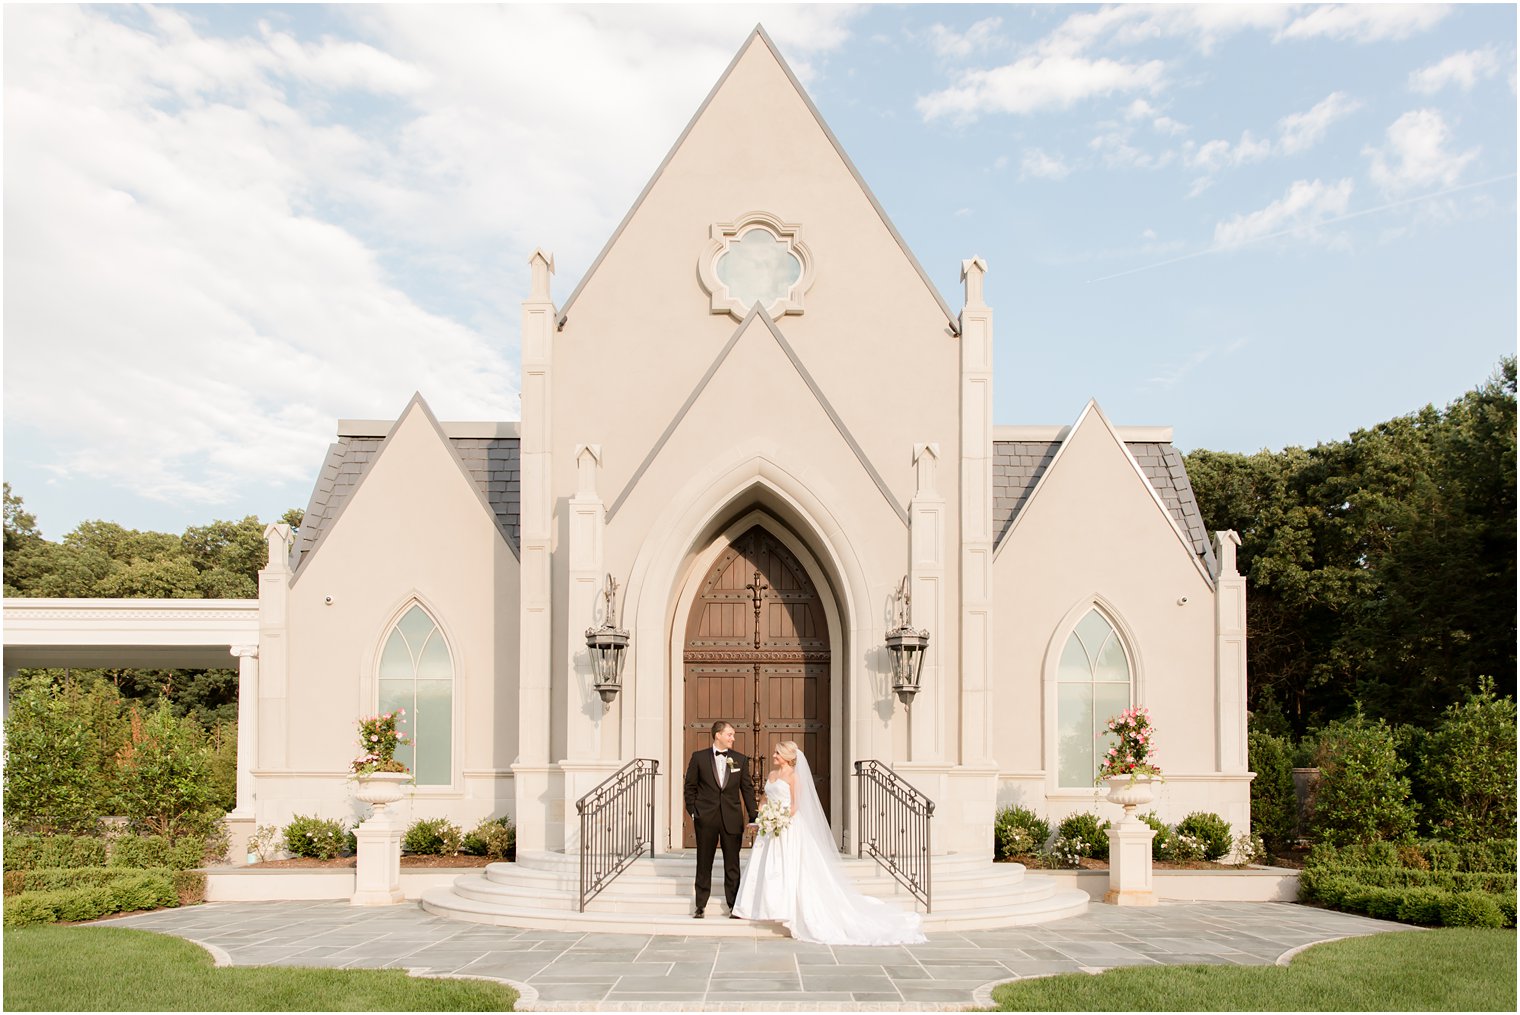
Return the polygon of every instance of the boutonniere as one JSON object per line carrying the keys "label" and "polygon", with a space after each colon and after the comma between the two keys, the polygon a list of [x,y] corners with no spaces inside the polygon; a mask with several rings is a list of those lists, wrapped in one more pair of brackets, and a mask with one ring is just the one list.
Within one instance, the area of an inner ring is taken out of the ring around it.
{"label": "boutonniere", "polygon": [[737,773],[740,769],[740,767],[736,760],[731,757],[725,757],[728,772],[733,773]]}

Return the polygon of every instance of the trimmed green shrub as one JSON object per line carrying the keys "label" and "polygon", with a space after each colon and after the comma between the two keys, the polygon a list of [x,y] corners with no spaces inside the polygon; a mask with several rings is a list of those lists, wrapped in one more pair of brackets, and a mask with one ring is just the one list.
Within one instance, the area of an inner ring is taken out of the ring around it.
{"label": "trimmed green shrub", "polygon": [[1108,860],[1109,853],[1108,823],[1101,820],[1097,814],[1089,812],[1083,812],[1068,816],[1059,823],[1057,837],[1065,841],[1068,846],[1076,846],[1079,855],[1099,860]]}
{"label": "trimmed green shrub", "polygon": [[92,836],[77,836],[61,834],[48,836],[38,835],[8,835],[4,837],[4,867],[6,871],[42,868],[101,866],[105,863],[106,851],[105,840]]}
{"label": "trimmed green shrub", "polygon": [[206,849],[205,840],[198,836],[185,836],[176,841],[157,835],[125,835],[112,840],[108,865],[120,868],[142,868],[159,867],[184,870],[202,866]]}
{"label": "trimmed green shrub", "polygon": [[1257,774],[1251,785],[1251,818],[1252,832],[1260,837],[1270,851],[1282,851],[1292,846],[1297,837],[1298,805],[1292,774],[1292,746],[1290,741],[1253,730],[1248,737],[1249,768]]}
{"label": "trimmed green shrub", "polygon": [[46,891],[28,891],[4,900],[4,922],[7,927],[24,926],[61,921],[88,921],[111,913],[177,906],[180,900],[171,879],[163,875],[144,872],[119,873],[107,884]]}
{"label": "trimmed green shrub", "polygon": [[1410,799],[1410,781],[1402,775],[1405,765],[1398,755],[1391,730],[1384,721],[1369,722],[1359,710],[1348,720],[1332,722],[1319,733],[1315,760],[1321,774],[1310,799],[1310,832],[1321,841],[1332,844],[1406,841],[1413,836],[1416,814]]}
{"label": "trimmed green shrub", "polygon": [[322,819],[314,816],[296,815],[284,830],[285,849],[294,856],[329,860],[354,849],[354,837],[341,820]]}
{"label": "trimmed green shrub", "polygon": [[1229,853],[1233,844],[1233,839],[1230,825],[1220,816],[1207,812],[1195,812],[1188,815],[1178,823],[1176,830],[1178,836],[1190,836],[1202,843],[1203,859],[1211,861],[1219,860]]}
{"label": "trimmed green shrub", "polygon": [[464,835],[460,847],[462,852],[472,855],[482,856],[495,860],[504,860],[515,853],[515,828],[510,818],[504,817],[483,820],[470,832]]}
{"label": "trimmed green shrub", "polygon": [[166,867],[136,870],[118,868],[88,867],[84,868],[44,868],[27,871],[13,871],[5,873],[5,896],[12,896],[30,892],[65,891],[83,888],[112,888],[123,883],[135,883],[145,876],[152,878],[155,885],[162,883],[171,887],[180,904],[203,901],[206,875],[196,871],[174,870]]}
{"label": "trimmed green shrub", "polygon": [[55,893],[32,893],[5,898],[3,921],[5,927],[24,927],[55,922],[57,918],[52,896]]}
{"label": "trimmed green shrub", "polygon": [[462,836],[459,826],[443,818],[430,819],[419,819],[406,830],[402,840],[402,849],[409,853],[427,855],[455,855],[460,851]]}
{"label": "trimmed green shrub", "polygon": [[1495,899],[1487,893],[1478,891],[1453,892],[1441,903],[1441,917],[1443,926],[1472,926],[1497,928],[1504,926],[1504,919]]}
{"label": "trimmed green shrub", "polygon": [[1493,677],[1480,677],[1478,692],[1469,694],[1465,702],[1448,706],[1433,732],[1424,741],[1422,753],[1426,820],[1433,835],[1457,842],[1516,837],[1516,706],[1513,698],[1495,696]]}
{"label": "trimmed green shrub", "polygon": [[1002,858],[1037,855],[1044,847],[1050,836],[1050,824],[1028,808],[1011,806],[1000,809],[995,815],[994,830],[994,844],[996,856]]}

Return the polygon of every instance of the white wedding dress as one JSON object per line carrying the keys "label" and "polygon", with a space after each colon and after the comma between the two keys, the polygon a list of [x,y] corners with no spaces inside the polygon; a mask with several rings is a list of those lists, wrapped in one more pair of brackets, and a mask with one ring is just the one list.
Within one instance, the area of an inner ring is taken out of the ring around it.
{"label": "white wedding dress", "polygon": [[[797,811],[788,827],[777,836],[757,836],[744,871],[733,913],[743,919],[780,921],[797,940],[834,945],[892,945],[924,942],[920,915],[857,892],[844,869],[817,796],[807,760],[799,751],[795,781],[799,789]],[[790,806],[790,789],[785,781],[768,781],[764,788],[767,801]]]}

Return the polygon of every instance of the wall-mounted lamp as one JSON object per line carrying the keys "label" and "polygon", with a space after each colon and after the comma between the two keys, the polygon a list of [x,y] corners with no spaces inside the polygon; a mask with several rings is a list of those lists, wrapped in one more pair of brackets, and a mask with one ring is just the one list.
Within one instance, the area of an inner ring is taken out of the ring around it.
{"label": "wall-mounted lamp", "polygon": [[908,579],[905,575],[895,595],[898,624],[887,632],[885,640],[892,660],[893,678],[893,689],[906,707],[911,708],[913,698],[921,688],[921,675],[930,635],[927,629],[919,630],[913,628],[911,622],[911,598]]}
{"label": "wall-mounted lamp", "polygon": [[606,604],[603,623],[600,627],[586,629],[586,644],[590,654],[596,678],[595,686],[604,703],[604,712],[608,709],[621,688],[621,675],[630,638],[629,632],[615,626],[615,600],[617,584],[609,573],[603,594]]}

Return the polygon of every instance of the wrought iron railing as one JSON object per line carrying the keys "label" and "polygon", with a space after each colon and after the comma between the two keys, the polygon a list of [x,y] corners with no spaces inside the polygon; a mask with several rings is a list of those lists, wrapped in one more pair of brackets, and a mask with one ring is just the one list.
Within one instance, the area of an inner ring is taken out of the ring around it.
{"label": "wrought iron railing", "polygon": [[874,760],[858,760],[853,763],[858,784],[859,816],[857,828],[858,855],[871,857],[911,893],[928,911],[932,911],[930,824],[935,808],[934,802],[898,775],[885,763]]}
{"label": "wrought iron railing", "polygon": [[647,849],[652,858],[654,851],[654,782],[659,762],[652,759],[635,759],[579,799],[576,804],[580,819],[580,881],[578,911],[584,912],[587,903],[605,888]]}

